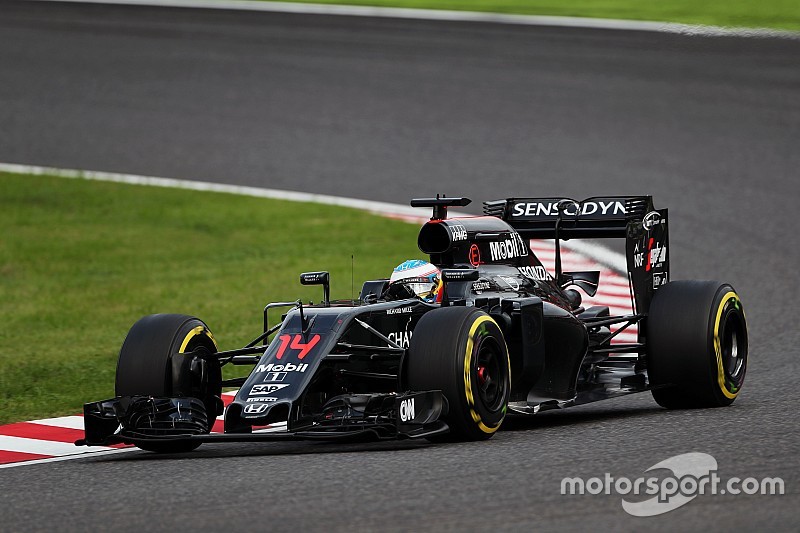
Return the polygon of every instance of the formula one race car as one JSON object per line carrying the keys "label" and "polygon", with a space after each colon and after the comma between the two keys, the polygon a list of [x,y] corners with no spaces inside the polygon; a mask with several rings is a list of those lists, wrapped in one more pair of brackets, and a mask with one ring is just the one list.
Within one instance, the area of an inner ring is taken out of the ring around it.
{"label": "formula one race car", "polygon": [[[286,301],[265,306],[263,332],[243,348],[220,352],[206,323],[185,315],[160,314],[144,317],[133,325],[120,351],[116,376],[116,398],[84,405],[85,437],[78,445],[128,443],[157,452],[189,451],[204,442],[291,439],[381,439],[478,440],[492,437],[508,413],[533,414],[647,390],[665,408],[698,408],[730,405],[739,394],[745,377],[748,348],[747,328],[741,300],[729,284],[709,281],[669,281],[667,209],[655,210],[650,196],[589,198],[583,201],[553,198],[515,198],[484,203],[485,216],[447,218],[447,208],[471,203],[467,198],[435,198],[412,200],[411,206],[433,208],[433,217],[421,227],[417,243],[436,271],[410,279],[417,285],[431,283],[422,299],[408,279],[365,281],[358,300],[329,301],[330,276],[326,271],[300,274],[301,284],[323,286],[324,299],[318,306]],[[633,313],[611,317],[608,307],[583,307],[577,287],[592,297],[598,288],[599,272],[562,272],[560,242],[566,238],[625,238]],[[555,239],[555,274],[550,274],[531,250],[528,239]],[[223,379],[221,369],[226,364],[254,365],[248,378]],[[638,328],[637,343],[616,343],[615,336],[634,325]],[[224,387],[240,387],[233,402],[224,409],[221,394]],[[214,421],[224,410],[224,433],[210,433]],[[282,321],[270,326],[268,312],[283,307]],[[284,431],[274,431],[275,423],[287,423]]]}

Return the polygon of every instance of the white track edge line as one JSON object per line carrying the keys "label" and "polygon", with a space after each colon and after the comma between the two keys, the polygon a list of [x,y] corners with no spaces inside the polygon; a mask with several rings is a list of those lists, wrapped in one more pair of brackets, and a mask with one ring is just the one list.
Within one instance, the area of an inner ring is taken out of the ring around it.
{"label": "white track edge line", "polygon": [[419,209],[404,205],[319,194],[288,191],[276,189],[179,179],[106,172],[57,168],[16,164],[0,163],[0,171],[12,173],[39,175],[51,175],[64,178],[81,179],[161,187],[225,193],[245,196],[330,205],[353,208],[373,212],[417,217],[422,218],[423,214]]}
{"label": "white track edge line", "polygon": [[[413,216],[422,219],[426,218],[418,208],[398,204],[326,195],[247,186],[243,186],[197,181],[96,171],[90,171],[5,163],[0,163],[0,171],[19,174],[48,175],[73,179],[82,179],[140,185],[185,189],[197,191],[207,191],[281,200],[314,203],[352,208],[380,214]],[[608,267],[613,269],[624,275],[627,270],[625,256],[600,245],[585,241],[564,241],[563,246],[585,255]]]}
{"label": "white track edge line", "polygon": [[791,38],[800,39],[800,32],[762,28],[744,28],[667,22],[581,17],[530,15],[482,12],[364,6],[239,0],[33,0],[53,2],[162,7],[248,11],[389,18],[440,21],[492,23],[514,25],[560,27],[668,33],[706,37]]}
{"label": "white track edge line", "polygon": [[69,416],[65,416],[29,421],[29,423],[33,423],[45,426],[57,428],[83,430],[84,428],[83,416],[79,415],[71,415]]}
{"label": "white track edge line", "polygon": [[[0,451],[16,453],[26,453],[50,456],[66,456],[87,451],[86,447],[82,450],[71,442],[64,442],[60,440],[47,440],[43,438],[24,437],[9,435],[0,435]],[[93,446],[88,449],[107,450],[111,448],[106,446]]]}
{"label": "white track edge line", "polygon": [[0,464],[0,469],[11,468],[22,466],[27,466],[39,464],[64,461],[68,460],[81,459],[133,451],[142,451],[137,448],[121,448],[102,451],[90,451],[83,453],[78,453],[73,455],[69,455],[46,458],[38,459],[27,461],[21,461],[12,463]]}

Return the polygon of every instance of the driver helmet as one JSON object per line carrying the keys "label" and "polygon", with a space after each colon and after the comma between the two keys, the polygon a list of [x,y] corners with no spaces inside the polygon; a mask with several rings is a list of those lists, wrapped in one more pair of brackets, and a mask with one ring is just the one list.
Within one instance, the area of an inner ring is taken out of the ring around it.
{"label": "driver helmet", "polygon": [[401,284],[405,286],[414,294],[424,301],[431,303],[440,301],[442,283],[439,269],[431,263],[421,260],[407,260],[394,268],[390,278],[390,285]]}

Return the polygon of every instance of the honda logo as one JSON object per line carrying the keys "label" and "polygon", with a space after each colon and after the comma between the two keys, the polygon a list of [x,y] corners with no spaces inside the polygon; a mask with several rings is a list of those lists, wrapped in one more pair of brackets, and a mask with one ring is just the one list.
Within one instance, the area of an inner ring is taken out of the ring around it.
{"label": "honda logo", "polygon": [[270,406],[266,404],[257,403],[249,404],[244,407],[244,414],[261,414],[265,412]]}

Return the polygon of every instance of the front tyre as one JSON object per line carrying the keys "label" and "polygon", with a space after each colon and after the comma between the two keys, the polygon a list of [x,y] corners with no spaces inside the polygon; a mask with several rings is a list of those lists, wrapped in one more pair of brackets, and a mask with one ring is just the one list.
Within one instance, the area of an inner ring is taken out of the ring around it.
{"label": "front tyre", "polygon": [[429,312],[422,317],[415,328],[407,359],[407,374],[409,389],[414,390],[441,390],[448,401],[448,413],[443,418],[451,429],[450,437],[457,440],[482,440],[492,437],[504,420],[510,393],[510,364],[508,352],[502,332],[496,323],[489,315],[475,308],[455,306],[437,309]]}
{"label": "front tyre", "polygon": [[[117,365],[115,391],[117,396],[193,397],[203,402],[207,417],[208,431],[212,427],[216,416],[220,414],[221,370],[213,354],[217,352],[216,343],[207,325],[197,318],[178,314],[156,314],[143,317],[132,326],[121,348]],[[197,447],[199,443],[183,441],[143,444],[139,448],[157,452],[180,452],[189,451]]]}
{"label": "front tyre", "polygon": [[747,366],[748,348],[748,335],[743,305],[734,289],[728,284],[711,281],[674,281],[658,289],[652,301],[647,322],[648,370],[653,396],[658,404],[667,408],[695,408],[728,406],[735,400],[743,385]]}

